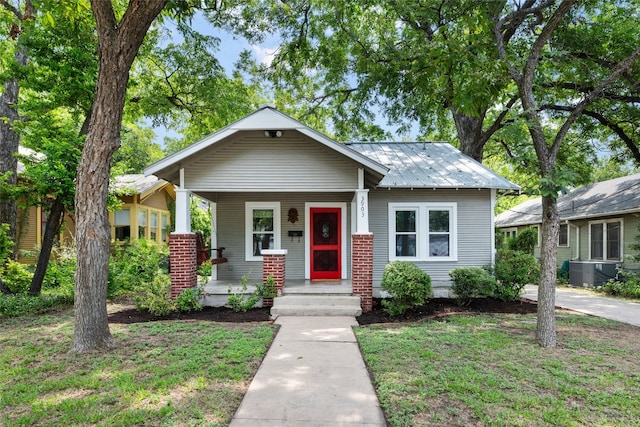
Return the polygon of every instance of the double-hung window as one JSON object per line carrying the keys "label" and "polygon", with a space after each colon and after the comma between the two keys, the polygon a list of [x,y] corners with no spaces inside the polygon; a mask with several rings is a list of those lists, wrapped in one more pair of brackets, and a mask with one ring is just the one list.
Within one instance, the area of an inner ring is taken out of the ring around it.
{"label": "double-hung window", "polygon": [[457,260],[457,220],[456,203],[390,203],[389,208],[389,222],[390,226],[389,247],[390,259],[423,260]]}
{"label": "double-hung window", "polygon": [[590,259],[595,260],[621,260],[622,236],[622,220],[617,219],[598,222],[589,222]]}
{"label": "double-hung window", "polygon": [[269,249],[280,249],[280,202],[246,202],[245,207],[245,233],[246,239],[245,243],[246,251],[245,253],[247,261],[262,260],[262,250]]}
{"label": "double-hung window", "polygon": [[564,247],[568,247],[569,245],[569,225],[567,224],[560,224],[558,240],[558,246]]}

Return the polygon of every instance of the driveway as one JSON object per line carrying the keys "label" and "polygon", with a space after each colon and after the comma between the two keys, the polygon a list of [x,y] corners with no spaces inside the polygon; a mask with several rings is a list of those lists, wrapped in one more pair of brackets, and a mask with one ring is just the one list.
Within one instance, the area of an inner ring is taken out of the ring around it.
{"label": "driveway", "polygon": [[[560,287],[556,289],[556,306],[591,315],[609,319],[638,326],[640,326],[640,304],[624,300],[608,297],[596,295],[591,291],[578,288]],[[528,299],[537,301],[538,285],[526,285],[525,292],[522,297]]]}

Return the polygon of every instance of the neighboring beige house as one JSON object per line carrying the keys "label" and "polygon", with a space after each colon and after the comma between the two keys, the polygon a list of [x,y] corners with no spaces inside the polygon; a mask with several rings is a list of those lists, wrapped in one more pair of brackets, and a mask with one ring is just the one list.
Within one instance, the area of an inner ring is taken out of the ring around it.
{"label": "neighboring beige house", "polygon": [[[119,198],[123,203],[119,209],[113,212],[109,212],[109,221],[111,225],[111,236],[113,241],[131,241],[141,238],[151,239],[160,242],[167,242],[171,220],[170,209],[175,201],[175,190],[172,184],[152,176],[145,176],[141,174],[117,176],[111,186],[121,194]],[[18,234],[19,262],[34,263],[36,258],[25,256],[25,252],[33,252],[41,243],[46,223],[46,210],[39,206],[18,210]],[[64,223],[59,239],[66,242],[72,242],[75,234],[75,218],[73,214],[67,213],[64,219]],[[22,169],[19,164],[19,174]]]}
{"label": "neighboring beige house", "polygon": [[[631,253],[629,246],[636,239],[640,210],[640,173],[578,188],[558,198],[558,208],[561,222],[558,246],[558,267],[569,261],[570,283],[576,285],[595,285],[600,284],[615,276],[617,268],[638,269],[640,265],[629,259]],[[529,226],[539,229],[541,222],[541,199],[537,198],[522,203],[496,216],[496,228],[504,232],[506,236],[513,236]],[[540,249],[539,244],[535,250],[535,255],[539,257]]]}

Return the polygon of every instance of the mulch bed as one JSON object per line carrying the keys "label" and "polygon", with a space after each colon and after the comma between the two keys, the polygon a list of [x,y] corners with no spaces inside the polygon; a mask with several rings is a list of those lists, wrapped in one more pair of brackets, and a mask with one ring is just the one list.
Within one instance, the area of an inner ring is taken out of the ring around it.
{"label": "mulch bed", "polygon": [[[392,317],[383,311],[379,299],[374,299],[374,307],[372,311],[356,317],[360,325],[366,325],[384,323],[393,323],[414,322],[441,318],[452,315],[482,313],[503,313],[526,314],[537,313],[537,303],[525,300],[512,302],[503,302],[490,298],[476,299],[468,306],[459,307],[454,299],[433,299],[423,306],[408,310],[400,316]],[[139,311],[133,308],[109,314],[109,323],[118,324],[126,324],[155,321],[177,320],[192,321],[205,321],[239,323],[248,322],[270,322],[269,308],[257,308],[244,312],[235,312],[231,309],[222,307],[204,307],[202,311],[190,313],[176,313],[165,316],[155,316],[145,311]]]}

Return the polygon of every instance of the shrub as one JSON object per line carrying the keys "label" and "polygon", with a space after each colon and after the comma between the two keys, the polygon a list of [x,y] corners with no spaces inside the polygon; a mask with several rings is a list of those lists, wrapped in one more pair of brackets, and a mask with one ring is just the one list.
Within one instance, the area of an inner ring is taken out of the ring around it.
{"label": "shrub", "polygon": [[241,292],[234,293],[231,283],[228,288],[228,296],[227,305],[236,312],[245,312],[254,307],[255,305],[261,298],[256,291],[250,294],[247,294],[247,284],[249,279],[248,275],[243,275],[240,281],[241,283]]}
{"label": "shrub", "polygon": [[175,300],[175,306],[178,311],[183,312],[191,312],[198,311],[202,310],[202,305],[200,300],[203,295],[203,290],[201,286],[197,286],[192,288],[183,290],[177,297]]}
{"label": "shrub", "polygon": [[134,299],[138,310],[146,310],[155,315],[160,316],[168,314],[176,310],[175,301],[170,299],[170,293],[171,283],[170,276],[166,274],[159,274],[154,277],[153,281],[147,284]]}
{"label": "shrub", "polygon": [[520,251],[529,254],[533,255],[534,251],[534,248],[538,241],[538,232],[536,228],[530,227],[518,233],[516,237],[508,239],[508,248],[513,251]]}
{"label": "shrub", "polygon": [[612,279],[597,289],[611,295],[637,299],[640,298],[640,275],[626,271],[619,271],[619,280]]}
{"label": "shrub", "polygon": [[0,274],[5,285],[11,292],[16,294],[23,293],[28,293],[33,275],[33,274],[25,265],[11,260],[7,260],[6,264],[0,268]]}
{"label": "shrub", "polygon": [[503,301],[514,301],[518,299],[525,285],[538,282],[540,274],[540,266],[538,260],[532,255],[521,251],[501,250],[497,253],[494,271],[497,282],[493,295],[496,298]]}
{"label": "shrub", "polygon": [[65,295],[73,299],[75,283],[74,276],[76,269],[76,250],[74,246],[62,244],[53,248],[50,261],[43,281],[43,290],[52,291],[59,294]]}
{"label": "shrub", "polygon": [[168,250],[167,246],[163,244],[159,244],[152,240],[138,239],[130,244],[116,248],[114,254],[110,257],[109,268],[108,296],[113,297],[124,293],[133,292],[145,287],[150,283],[152,283],[158,275],[167,274],[166,261],[168,254]]}
{"label": "shrub", "polygon": [[452,289],[456,295],[456,299],[459,305],[467,305],[475,298],[489,296],[493,295],[496,284],[496,279],[484,269],[479,267],[461,267],[450,271],[449,274],[453,280]]}
{"label": "shrub", "polygon": [[386,265],[383,274],[381,285],[382,289],[388,292],[392,298],[382,302],[385,311],[393,316],[401,314],[411,307],[423,305],[429,297],[431,293],[431,277],[414,264],[406,261],[393,261]]}
{"label": "shrub", "polygon": [[38,314],[44,312],[73,304],[73,299],[63,295],[49,295],[45,294],[33,296],[28,294],[0,295],[0,318],[5,317],[13,317]]}

